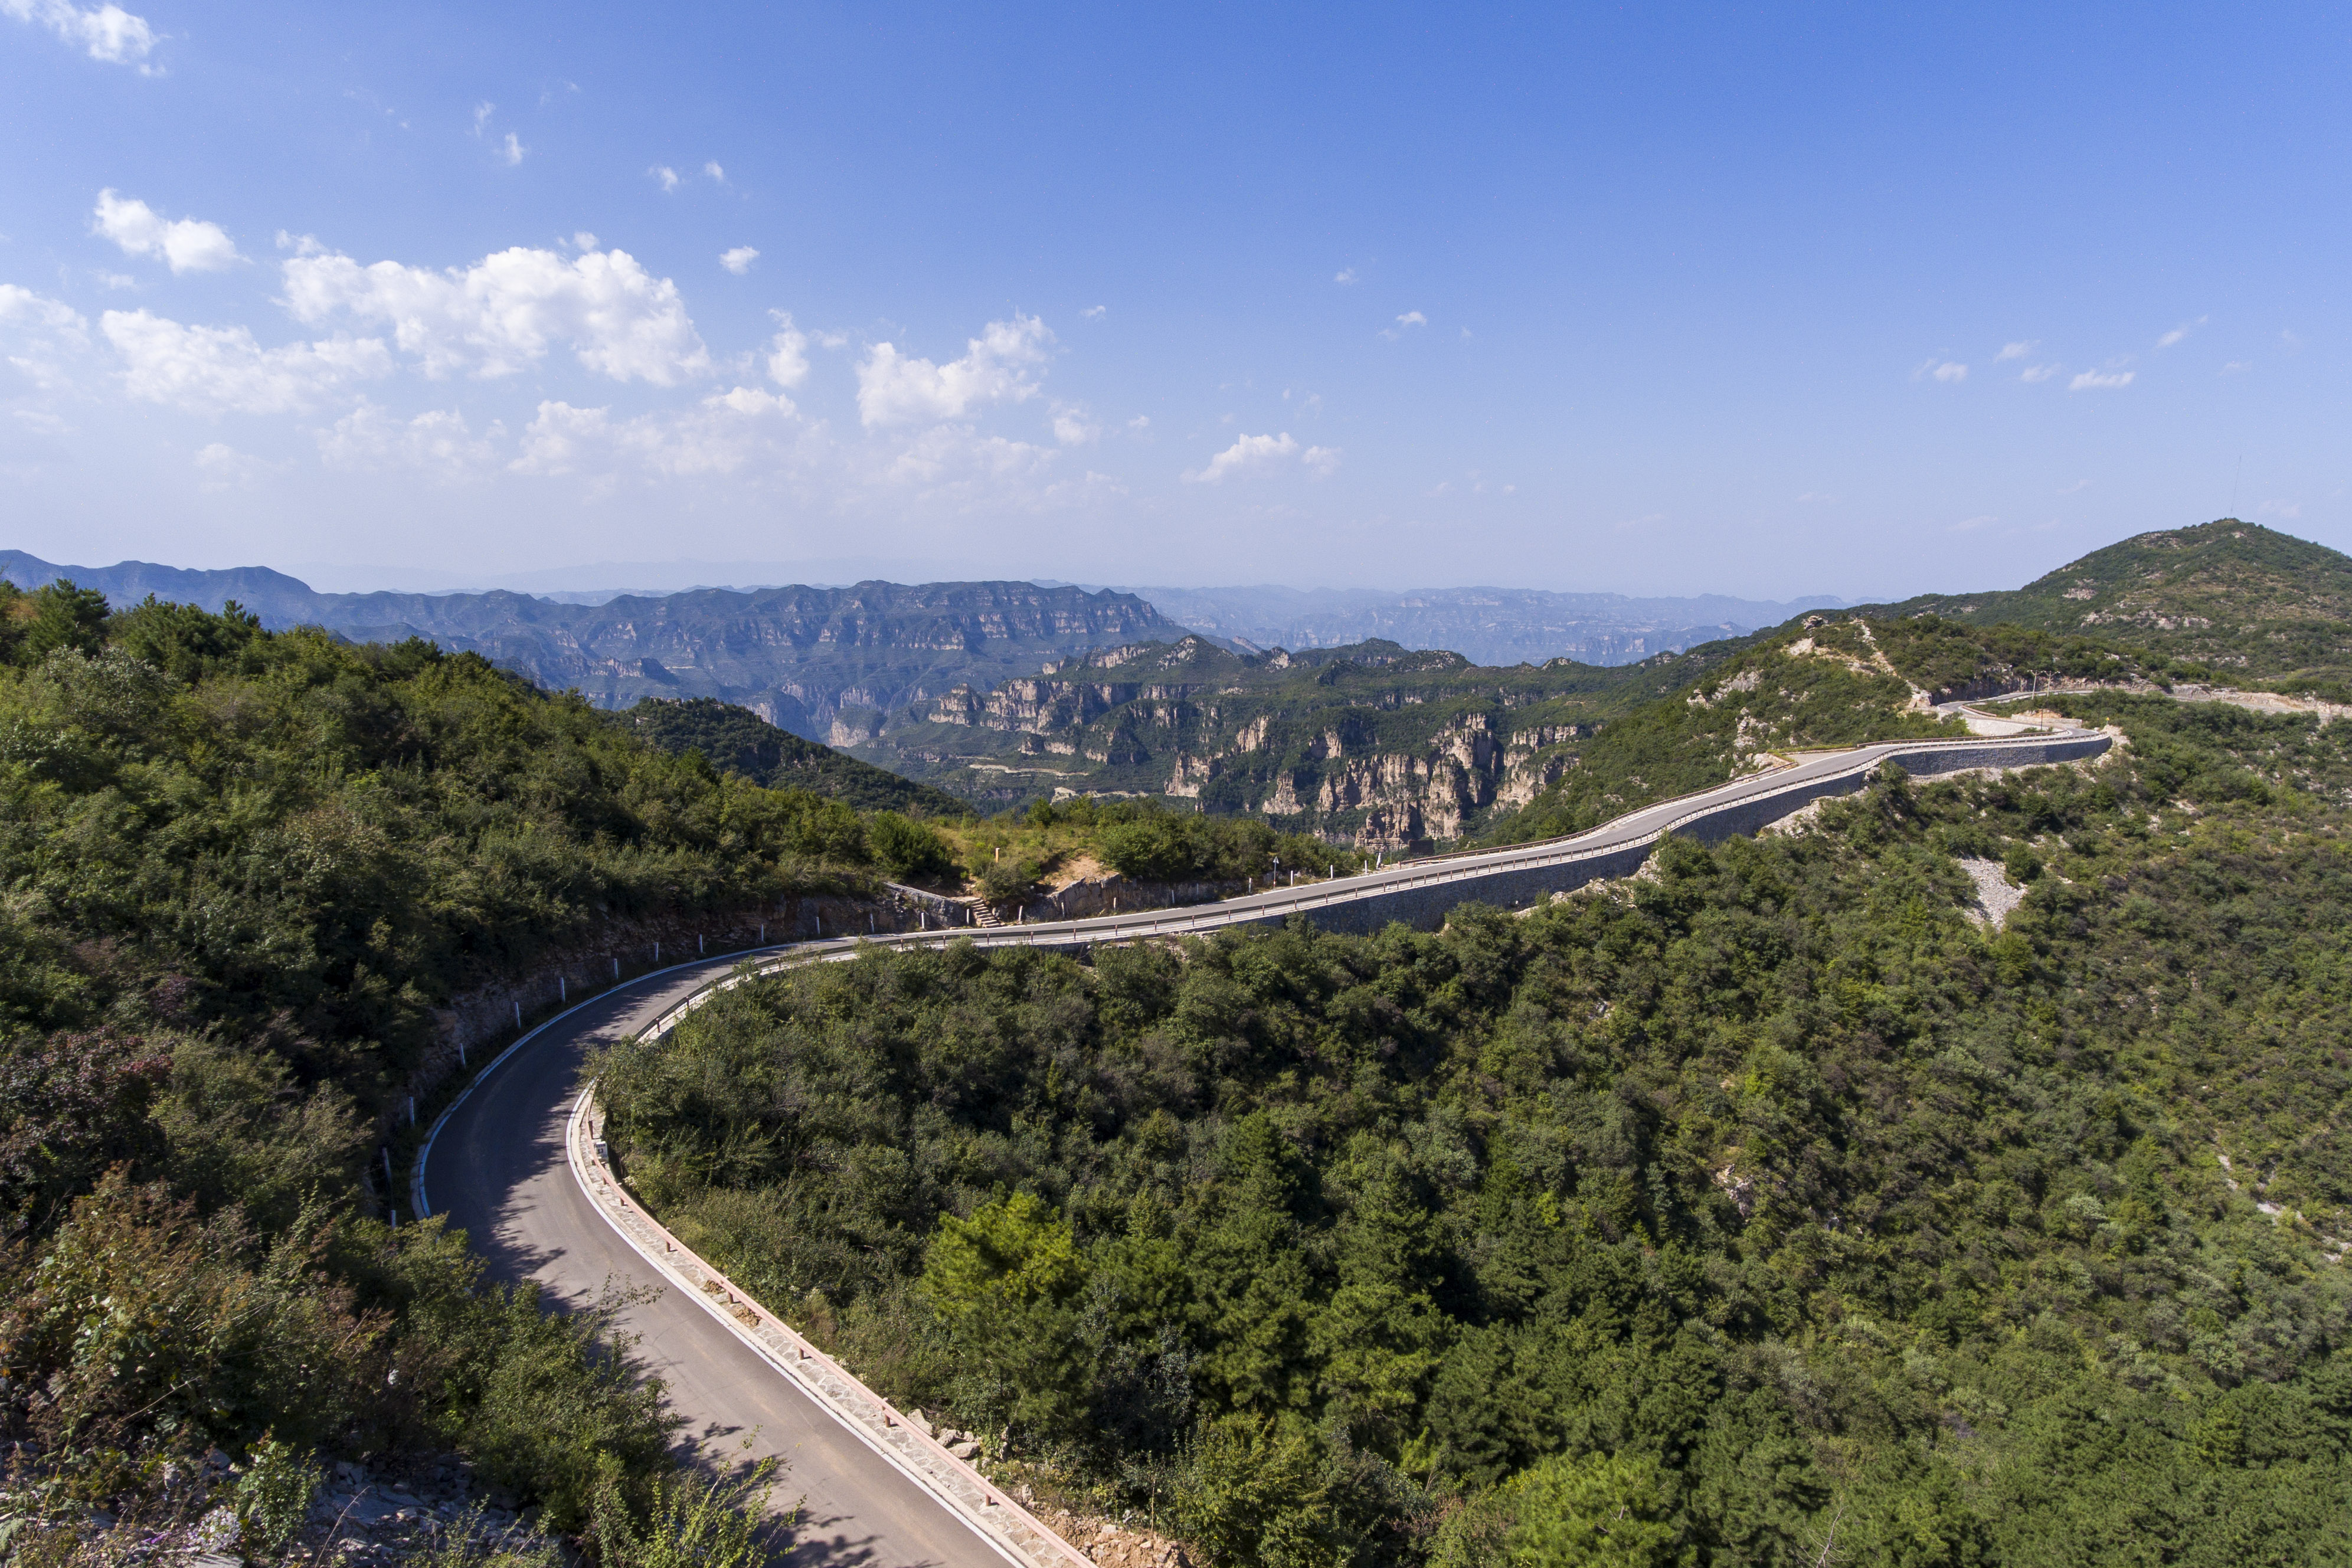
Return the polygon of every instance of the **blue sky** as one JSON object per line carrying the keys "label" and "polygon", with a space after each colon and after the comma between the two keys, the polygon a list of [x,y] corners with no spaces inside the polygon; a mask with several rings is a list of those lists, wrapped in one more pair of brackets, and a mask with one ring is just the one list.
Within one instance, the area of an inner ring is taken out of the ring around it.
{"label": "blue sky", "polygon": [[771,577],[1031,575],[1126,582],[1445,585],[1864,596],[2016,583],[2116,537],[2238,513],[2352,549],[2347,386],[2347,14],[2339,6],[1592,7],[343,6],[0,0],[0,540],[56,559],[291,567],[338,588],[576,569],[597,586],[618,562],[766,563]]}

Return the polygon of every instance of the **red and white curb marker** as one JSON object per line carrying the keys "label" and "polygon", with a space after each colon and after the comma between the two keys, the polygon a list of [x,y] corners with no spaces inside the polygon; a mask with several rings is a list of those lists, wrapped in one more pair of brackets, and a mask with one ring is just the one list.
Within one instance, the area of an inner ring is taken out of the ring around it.
{"label": "red and white curb marker", "polygon": [[843,1426],[932,1496],[1018,1568],[1095,1568],[1088,1559],[978,1472],[795,1332],[764,1306],[677,1240],[624,1190],[596,1148],[593,1082],[576,1101],[567,1127],[567,1155],[575,1181],[606,1221],[653,1268]]}

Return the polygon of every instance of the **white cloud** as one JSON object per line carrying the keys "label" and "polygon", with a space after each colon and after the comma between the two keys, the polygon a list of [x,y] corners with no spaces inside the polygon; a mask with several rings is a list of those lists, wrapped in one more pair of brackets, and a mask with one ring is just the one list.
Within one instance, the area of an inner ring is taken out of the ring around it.
{"label": "white cloud", "polygon": [[194,462],[200,474],[202,487],[207,490],[250,489],[269,475],[285,465],[241,452],[226,443],[208,444],[194,454]]}
{"label": "white cloud", "polygon": [[9,349],[8,362],[42,389],[60,386],[69,380],[64,361],[80,357],[89,350],[88,323],[81,314],[61,301],[43,297],[16,285],[0,284],[0,337],[4,337]]}
{"label": "white cloud", "polygon": [[1913,373],[1913,380],[1930,378],[1939,382],[1955,383],[1965,381],[1969,369],[1965,363],[1930,359],[1920,365]]}
{"label": "white cloud", "polygon": [[709,373],[710,359],[671,280],[653,277],[626,252],[590,250],[569,259],[552,251],[515,246],[467,267],[436,271],[385,261],[363,267],[341,254],[294,258],[283,263],[287,305],[298,320],[314,324],[340,313],[390,325],[401,351],[419,357],[426,375],[440,377],[460,370],[486,379],[518,372],[544,357],[551,340],[568,340],[583,367],[618,381],[642,380],[665,387]]}
{"label": "white cloud", "polygon": [[89,57],[105,62],[135,65],[145,75],[160,74],[157,68],[143,63],[160,40],[147,21],[110,3],[87,11],[64,0],[0,0],[0,15],[48,28],[66,43],[84,47]]}
{"label": "white cloud", "polygon": [[1358,275],[1354,267],[1345,267],[1334,276],[1334,283],[1343,286],[1353,285],[1358,279]]}
{"label": "white cloud", "polygon": [[474,435],[461,412],[432,410],[404,421],[364,398],[352,412],[315,434],[322,461],[331,467],[364,471],[401,468],[419,469],[442,478],[456,478],[485,473],[497,459],[492,442]]}
{"label": "white cloud", "polygon": [[1094,441],[1100,435],[1100,427],[1089,418],[1082,407],[1072,405],[1056,405],[1052,413],[1051,427],[1056,441],[1065,446],[1085,444]]}
{"label": "white cloud", "polygon": [[481,135],[488,122],[494,113],[496,107],[494,103],[485,100],[476,106],[473,116],[473,134],[478,138]]}
{"label": "white cloud", "polygon": [[1029,370],[1043,363],[1053,335],[1037,318],[1015,316],[1012,321],[989,322],[982,336],[969,340],[965,355],[944,365],[901,355],[893,343],[876,344],[857,370],[859,408],[863,423],[869,427],[957,420],[982,403],[1025,401],[1039,390]]}
{"label": "white cloud", "polygon": [[2252,369],[2252,362],[2249,361],[2232,361],[2225,363],[2219,373],[2225,375],[2242,374]]}
{"label": "white cloud", "polygon": [[2186,339],[2191,332],[2210,320],[2210,317],[2202,316],[2191,321],[2185,321],[2161,335],[2155,345],[2159,350],[2168,348]]}
{"label": "white cloud", "polygon": [[777,384],[789,388],[797,385],[805,379],[809,370],[806,350],[809,340],[794,324],[791,313],[774,310],[773,315],[781,329],[772,340],[767,363],[768,374]]}
{"label": "white cloud", "polygon": [[93,232],[115,243],[128,255],[162,257],[174,273],[223,270],[244,259],[222,227],[213,223],[185,218],[166,222],[142,200],[119,198],[111,188],[100,192],[94,212]]}
{"label": "white cloud", "polygon": [[2068,385],[2070,391],[2118,389],[2131,385],[2137,372],[2127,370],[2109,372],[2086,371],[2076,375]]}
{"label": "white cloud", "polygon": [[1995,356],[1996,363],[2025,358],[2038,344],[2034,340],[2007,342]]}
{"label": "white cloud", "polygon": [[1263,468],[1288,458],[1298,452],[1297,444],[1289,434],[1241,436],[1229,447],[1213,455],[1201,469],[1185,473],[1181,477],[1190,482],[1215,484],[1233,475]]}
{"label": "white cloud", "polygon": [[380,340],[342,338],[263,350],[247,328],[191,327],[141,310],[134,312],[107,311],[101,318],[101,331],[126,362],[125,385],[131,396],[196,412],[282,413],[304,407],[323,393],[351,381],[385,376],[394,368],[392,357]]}
{"label": "white cloud", "polygon": [[528,150],[520,141],[517,134],[511,131],[506,133],[500,153],[509,167],[519,166]]}
{"label": "white cloud", "polygon": [[1128,428],[1139,433],[1149,429],[1150,421],[1148,415],[1139,414],[1127,422]]}
{"label": "white cloud", "polygon": [[1427,317],[1416,309],[1396,316],[1394,327],[1383,329],[1381,336],[1393,340],[1413,327],[1427,325]]}
{"label": "white cloud", "polygon": [[680,177],[673,167],[655,165],[647,172],[660,183],[665,192],[674,192],[680,183]]}
{"label": "white cloud", "polygon": [[719,257],[719,263],[727,271],[739,277],[747,274],[761,253],[751,246],[741,246],[726,250]]}
{"label": "white cloud", "polygon": [[726,179],[724,172],[720,164],[715,161],[709,161],[704,166],[703,172],[715,183],[724,183]]}
{"label": "white cloud", "polygon": [[1301,455],[1303,464],[1312,477],[1319,478],[1327,477],[1337,469],[1342,455],[1339,449],[1317,445],[1307,447]]}
{"label": "white cloud", "polygon": [[2060,364],[2053,362],[2026,367],[2021,373],[2020,380],[2025,382],[2037,384],[2047,381],[2059,374],[2063,368]]}
{"label": "white cloud", "polygon": [[1081,309],[1081,317],[1087,319],[1099,319],[1107,315],[1107,306],[1099,304]]}
{"label": "white cloud", "polygon": [[646,413],[616,422],[606,408],[579,408],[560,401],[542,402],[522,437],[520,455],[508,465],[518,473],[557,476],[584,470],[612,472],[624,466],[670,478],[731,473],[750,461],[772,437],[773,423],[793,413],[791,401],[757,388],[739,387],[706,398],[692,411]]}

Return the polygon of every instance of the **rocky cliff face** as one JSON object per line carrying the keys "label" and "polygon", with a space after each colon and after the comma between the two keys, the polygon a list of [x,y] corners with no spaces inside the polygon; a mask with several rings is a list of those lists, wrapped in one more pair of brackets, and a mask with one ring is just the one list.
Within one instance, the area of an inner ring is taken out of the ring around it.
{"label": "rocky cliff face", "polygon": [[960,685],[933,703],[922,725],[883,733],[860,752],[992,803],[1043,793],[1158,794],[1197,802],[1204,810],[1260,812],[1281,826],[1374,849],[1454,839],[1484,813],[1524,802],[1564,772],[1572,743],[1592,727],[1566,695],[1582,677],[1571,669],[1484,671],[1450,653],[1413,653],[1382,643],[1335,653],[1235,654],[1194,637],[1171,644],[1118,647],[1057,661],[986,689]]}

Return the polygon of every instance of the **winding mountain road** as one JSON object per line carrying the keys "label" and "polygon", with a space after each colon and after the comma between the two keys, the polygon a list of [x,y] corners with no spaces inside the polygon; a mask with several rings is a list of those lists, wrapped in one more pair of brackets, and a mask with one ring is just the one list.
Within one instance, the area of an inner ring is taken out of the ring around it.
{"label": "winding mountain road", "polygon": [[[587,1053],[664,1021],[749,961],[764,967],[850,956],[866,947],[971,940],[980,946],[1074,946],[1280,922],[1297,914],[1330,929],[1374,929],[1393,918],[1433,927],[1449,906],[1472,900],[1519,905],[1600,877],[1627,874],[1669,831],[1714,840],[1753,830],[1823,796],[1858,789],[1885,759],[1917,774],[2061,761],[2096,755],[2109,744],[2101,733],[2066,730],[1962,741],[1893,742],[1806,757],[1792,766],[1636,810],[1578,837],[1415,862],[1372,873],[1192,907],[1011,927],[797,944],[679,966],[619,987],[548,1020],[492,1063],[439,1122],[415,1166],[415,1207],[463,1228],[499,1280],[537,1281],[554,1301],[575,1307],[593,1302],[608,1287],[653,1288],[657,1279],[580,1189],[565,1155],[565,1129]],[[781,1456],[790,1467],[782,1495],[804,1497],[790,1561],[800,1568],[992,1568],[1012,1560],[759,1358],[698,1304],[665,1291],[624,1308],[617,1321],[703,1450],[719,1458]]]}

